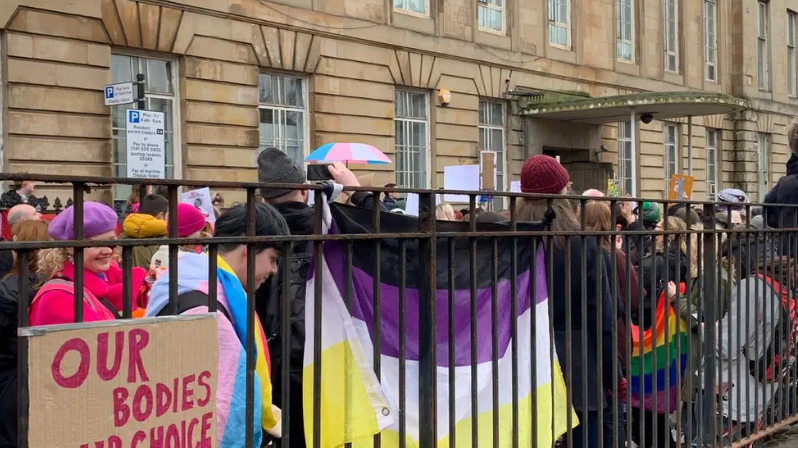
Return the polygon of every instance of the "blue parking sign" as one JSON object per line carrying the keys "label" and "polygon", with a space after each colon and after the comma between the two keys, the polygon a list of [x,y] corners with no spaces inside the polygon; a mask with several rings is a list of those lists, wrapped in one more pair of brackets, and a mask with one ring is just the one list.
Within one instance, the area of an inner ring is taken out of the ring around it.
{"label": "blue parking sign", "polygon": [[105,97],[106,99],[110,99],[114,98],[114,87],[112,86],[106,86],[105,91]]}
{"label": "blue parking sign", "polygon": [[135,110],[128,110],[128,122],[131,123],[139,123],[140,121],[140,115],[139,111]]}

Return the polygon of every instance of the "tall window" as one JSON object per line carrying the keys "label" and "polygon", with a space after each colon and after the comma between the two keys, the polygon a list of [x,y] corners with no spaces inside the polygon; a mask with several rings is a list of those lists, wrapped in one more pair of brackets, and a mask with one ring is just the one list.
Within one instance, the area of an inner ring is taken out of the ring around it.
{"label": "tall window", "polygon": [[555,45],[570,49],[571,40],[570,33],[570,0],[548,0],[549,43]]}
{"label": "tall window", "polygon": [[304,80],[300,78],[268,74],[260,74],[259,79],[259,152],[268,147],[276,147],[298,161],[303,161],[306,153],[305,146],[305,111]]}
{"label": "tall window", "polygon": [[632,156],[632,141],[631,122],[620,122],[618,128],[618,177],[621,182],[621,194],[632,194],[632,182],[634,174],[634,170]]}
{"label": "tall window", "polygon": [[478,0],[478,25],[481,30],[491,31],[501,33],[505,33],[505,4],[506,0]]}
{"label": "tall window", "polygon": [[633,62],[634,58],[633,54],[634,50],[634,5],[633,0],[617,0],[617,41],[616,50],[618,59],[624,61]]}
{"label": "tall window", "polygon": [[[505,190],[505,112],[503,103],[480,100],[479,107],[479,147],[480,151],[492,151],[496,153],[496,190]],[[494,210],[501,210],[504,206],[504,197],[497,197],[494,201]]]}
{"label": "tall window", "polygon": [[763,201],[769,187],[769,138],[768,134],[760,133],[758,136],[758,144],[757,148],[758,158],[758,172],[759,194],[759,202]]}
{"label": "tall window", "polygon": [[678,72],[678,53],[679,49],[678,38],[678,0],[663,0],[663,24],[664,34],[663,38],[664,48],[664,64],[665,70],[673,72]]}
{"label": "tall window", "polygon": [[[173,60],[148,58],[116,54],[111,56],[111,83],[135,82],[137,74],[144,74],[146,82],[145,97],[145,110],[164,112],[165,122],[164,138],[165,144],[165,166],[167,178],[179,177],[180,172],[175,170],[175,155],[174,148],[179,148],[175,141],[174,123],[179,123],[175,83],[176,71],[176,64]],[[113,172],[116,177],[127,177],[126,125],[125,110],[137,108],[135,104],[111,106],[113,147]],[[131,185],[114,185],[113,192],[115,202],[124,202],[131,193]]]}
{"label": "tall window", "polygon": [[429,15],[428,10],[428,0],[394,0],[394,9],[398,11],[417,14],[428,16]]}
{"label": "tall window", "polygon": [[429,127],[428,114],[428,96],[424,93],[396,90],[395,97],[395,152],[396,182],[400,187],[413,188],[426,188],[428,183],[427,168],[427,158],[429,154],[428,131]]}
{"label": "tall window", "polygon": [[704,0],[704,52],[705,74],[705,79],[711,81],[717,81],[717,6],[715,0]]}
{"label": "tall window", "polygon": [[665,166],[665,177],[666,191],[669,185],[672,174],[678,174],[678,136],[679,138],[678,127],[675,125],[665,125],[664,130],[664,144]]}
{"label": "tall window", "polygon": [[769,68],[768,47],[769,25],[768,3],[763,1],[758,1],[758,8],[757,25],[758,45],[757,49],[758,59],[758,85],[760,89],[768,90],[769,86]]}
{"label": "tall window", "polygon": [[794,11],[788,11],[787,38],[787,44],[788,48],[787,57],[788,89],[789,95],[794,97],[798,95],[798,67],[796,67],[796,22],[797,16]]}
{"label": "tall window", "polygon": [[717,193],[717,167],[718,163],[717,156],[718,142],[719,131],[714,129],[706,129],[706,168],[707,194],[709,199],[712,200]]}

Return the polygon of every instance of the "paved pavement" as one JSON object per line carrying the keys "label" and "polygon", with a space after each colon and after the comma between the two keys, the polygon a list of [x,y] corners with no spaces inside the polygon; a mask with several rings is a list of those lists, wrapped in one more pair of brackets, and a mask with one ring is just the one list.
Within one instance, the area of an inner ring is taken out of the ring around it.
{"label": "paved pavement", "polygon": [[798,425],[794,425],[787,428],[783,431],[776,434],[764,445],[764,447],[775,448],[798,448]]}

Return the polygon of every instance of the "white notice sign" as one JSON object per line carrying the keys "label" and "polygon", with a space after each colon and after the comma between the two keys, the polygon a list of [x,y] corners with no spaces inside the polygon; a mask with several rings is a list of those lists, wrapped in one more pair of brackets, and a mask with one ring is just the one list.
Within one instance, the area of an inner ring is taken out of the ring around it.
{"label": "white notice sign", "polygon": [[133,82],[124,82],[126,83],[113,84],[104,86],[104,106],[110,106],[134,103]]}
{"label": "white notice sign", "polygon": [[127,177],[132,178],[140,178],[157,179],[166,177],[165,168],[165,120],[164,113],[151,111],[126,109]]}

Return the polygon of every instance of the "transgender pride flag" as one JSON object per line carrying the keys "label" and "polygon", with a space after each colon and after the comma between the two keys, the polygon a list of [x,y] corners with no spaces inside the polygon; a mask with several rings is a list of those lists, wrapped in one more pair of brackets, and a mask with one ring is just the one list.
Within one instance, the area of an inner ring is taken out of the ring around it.
{"label": "transgender pride flag", "polygon": [[[499,442],[502,447],[512,446],[512,381],[511,322],[517,322],[518,426],[520,448],[533,446],[533,433],[539,447],[549,446],[566,431],[567,400],[564,381],[550,337],[544,250],[529,237],[517,239],[518,269],[516,298],[511,295],[511,238],[498,239],[496,293],[498,349],[498,409],[493,408],[492,324],[493,240],[484,237],[477,240],[477,351],[477,423],[472,422],[471,329],[471,305],[468,239],[455,240],[453,297],[454,301],[454,378],[449,374],[449,260],[447,239],[439,239],[437,250],[436,340],[437,386],[437,423],[419,423],[419,327],[418,273],[424,266],[418,255],[417,242],[409,241],[406,246],[405,305],[404,320],[406,369],[405,381],[406,445],[418,448],[420,427],[435,424],[439,447],[450,446],[450,420],[455,420],[455,442],[458,447],[472,447],[471,427],[478,426],[480,447],[493,446],[493,415],[499,413]],[[351,441],[356,446],[372,446],[372,436],[381,432],[383,447],[399,447],[400,359],[400,253],[398,241],[382,241],[379,256],[372,241],[354,240],[352,255],[351,313],[344,300],[346,288],[345,243],[338,241],[325,242],[321,278],[308,280],[306,302],[306,337],[303,396],[307,443],[313,443],[313,344],[315,331],[322,332],[321,447],[335,447]],[[353,234],[370,232],[372,212],[333,204],[331,233]],[[380,257],[380,381],[373,371],[375,257]],[[381,233],[413,232],[419,227],[414,217],[382,213]],[[313,329],[315,282],[322,283],[322,329]],[[466,223],[438,222],[438,231],[468,231]],[[508,230],[507,224],[486,224],[481,230]],[[449,414],[450,384],[455,385],[454,410]],[[536,359],[532,360],[532,338],[536,338]],[[512,300],[517,302],[517,316],[511,316]],[[532,423],[533,406],[538,420]],[[531,334],[534,315],[536,335]],[[538,404],[531,404],[534,390]],[[530,374],[536,368],[535,385]],[[535,258],[535,273],[530,269]],[[574,414],[573,425],[579,423]],[[535,292],[531,292],[534,277]]]}

